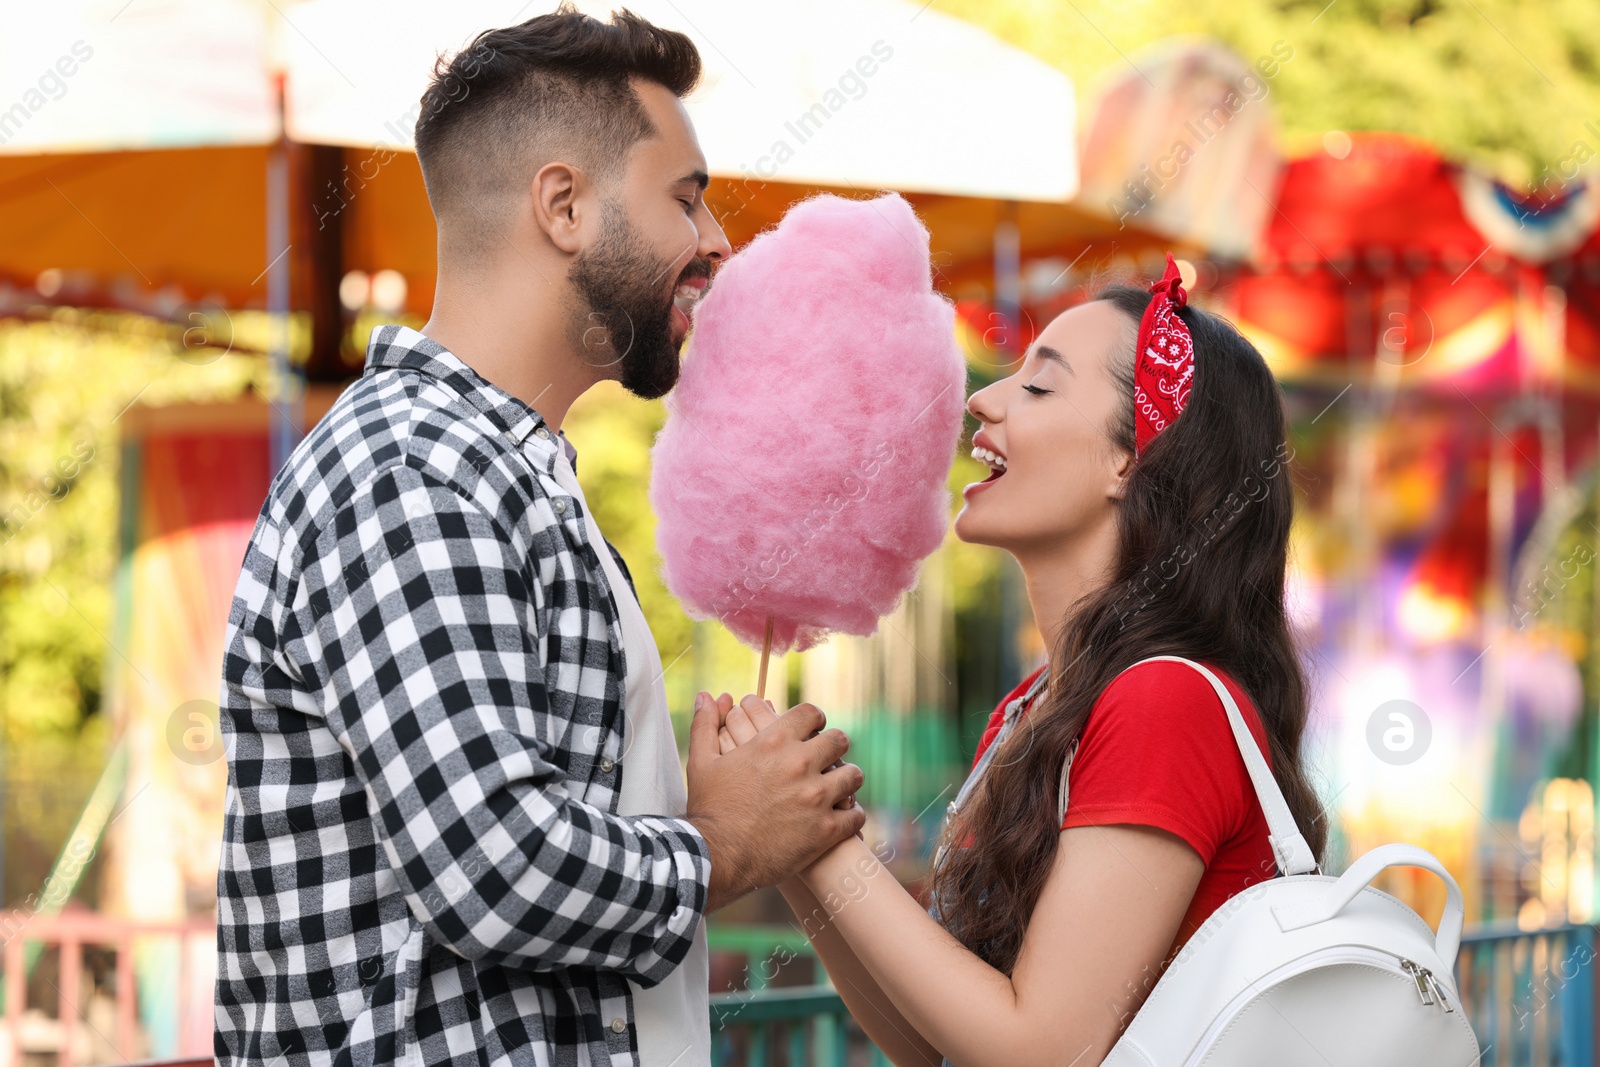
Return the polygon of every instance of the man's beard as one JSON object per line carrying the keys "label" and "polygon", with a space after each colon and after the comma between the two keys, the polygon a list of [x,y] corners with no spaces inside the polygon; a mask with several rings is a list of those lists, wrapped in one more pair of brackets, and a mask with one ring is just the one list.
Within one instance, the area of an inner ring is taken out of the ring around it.
{"label": "man's beard", "polygon": [[657,259],[618,206],[608,202],[603,208],[601,237],[595,246],[577,255],[568,275],[580,298],[570,325],[574,346],[585,359],[597,357],[596,366],[620,365],[619,384],[635,395],[648,400],[663,396],[676,385],[680,372],[679,349],[672,336],[673,297],[681,276],[696,274],[695,270]]}

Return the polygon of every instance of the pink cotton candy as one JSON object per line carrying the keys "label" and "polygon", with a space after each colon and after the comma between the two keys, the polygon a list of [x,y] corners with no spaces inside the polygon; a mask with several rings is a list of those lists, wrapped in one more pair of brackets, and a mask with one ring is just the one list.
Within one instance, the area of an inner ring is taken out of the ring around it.
{"label": "pink cotton candy", "polygon": [[657,536],[665,584],[695,619],[717,618],[745,643],[760,648],[770,615],[774,651],[805,650],[835,631],[867,636],[915,583],[919,563],[942,542],[949,520],[948,478],[961,429],[966,367],[955,340],[952,304],[932,290],[928,233],[901,196],[888,194],[867,201],[820,195],[795,205],[777,227],[760,235],[722,266],[694,314],[694,329],[677,387],[667,400],[668,418],[654,445],[650,500],[658,515]]}

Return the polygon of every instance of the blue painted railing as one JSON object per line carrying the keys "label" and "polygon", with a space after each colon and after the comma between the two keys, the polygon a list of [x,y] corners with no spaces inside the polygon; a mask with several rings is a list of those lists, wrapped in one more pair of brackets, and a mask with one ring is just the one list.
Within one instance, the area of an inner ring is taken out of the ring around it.
{"label": "blue painted railing", "polygon": [[[1534,931],[1496,925],[1469,930],[1463,938],[1456,971],[1463,1006],[1483,1048],[1481,1067],[1595,1067],[1595,926],[1571,925]],[[808,953],[784,931],[745,930],[712,937],[717,948],[747,951],[758,964],[748,971],[753,987],[714,995],[711,1010],[714,1062],[719,1067],[842,1067],[868,1053],[874,1067],[888,1064],[850,1018],[838,993],[829,986],[771,987],[766,984],[779,970],[770,963]]]}
{"label": "blue painted railing", "polygon": [[[714,1064],[760,1067],[781,1063],[788,1067],[845,1067],[850,1046],[864,1046],[867,1041],[851,1019],[837,991],[824,985],[792,988],[774,988],[713,995],[711,1009]],[[873,1047],[873,1063],[887,1063],[887,1059]]]}
{"label": "blue painted railing", "polygon": [[1457,984],[1482,1049],[1481,1067],[1595,1067],[1595,926],[1569,925],[1526,932],[1510,924],[1485,926],[1466,932],[1456,966]]}

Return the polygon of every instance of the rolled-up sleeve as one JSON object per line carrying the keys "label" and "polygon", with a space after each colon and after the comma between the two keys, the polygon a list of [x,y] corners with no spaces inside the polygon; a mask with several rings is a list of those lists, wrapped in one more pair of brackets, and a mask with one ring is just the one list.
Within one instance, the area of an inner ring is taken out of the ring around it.
{"label": "rolled-up sleeve", "polygon": [[300,561],[302,587],[293,605],[302,638],[290,646],[295,667],[325,695],[321,711],[365,788],[379,837],[413,914],[440,943],[466,958],[537,970],[577,966],[616,971],[649,986],[665,978],[687,953],[705,909],[710,863],[705,840],[688,821],[662,816],[618,816],[574,798],[537,727],[547,708],[534,590],[509,538],[488,512],[443,481],[410,466],[394,465],[374,473],[339,507]]}

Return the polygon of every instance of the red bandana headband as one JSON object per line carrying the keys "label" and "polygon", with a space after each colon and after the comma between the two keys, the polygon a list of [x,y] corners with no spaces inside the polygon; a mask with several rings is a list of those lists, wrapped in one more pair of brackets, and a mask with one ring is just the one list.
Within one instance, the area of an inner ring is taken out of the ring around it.
{"label": "red bandana headband", "polygon": [[1176,263],[1169,252],[1164,276],[1150,287],[1154,297],[1142,315],[1138,334],[1135,375],[1136,456],[1142,453],[1151,440],[1181,414],[1188,400],[1194,369],[1193,338],[1177,312],[1186,305],[1187,298]]}

